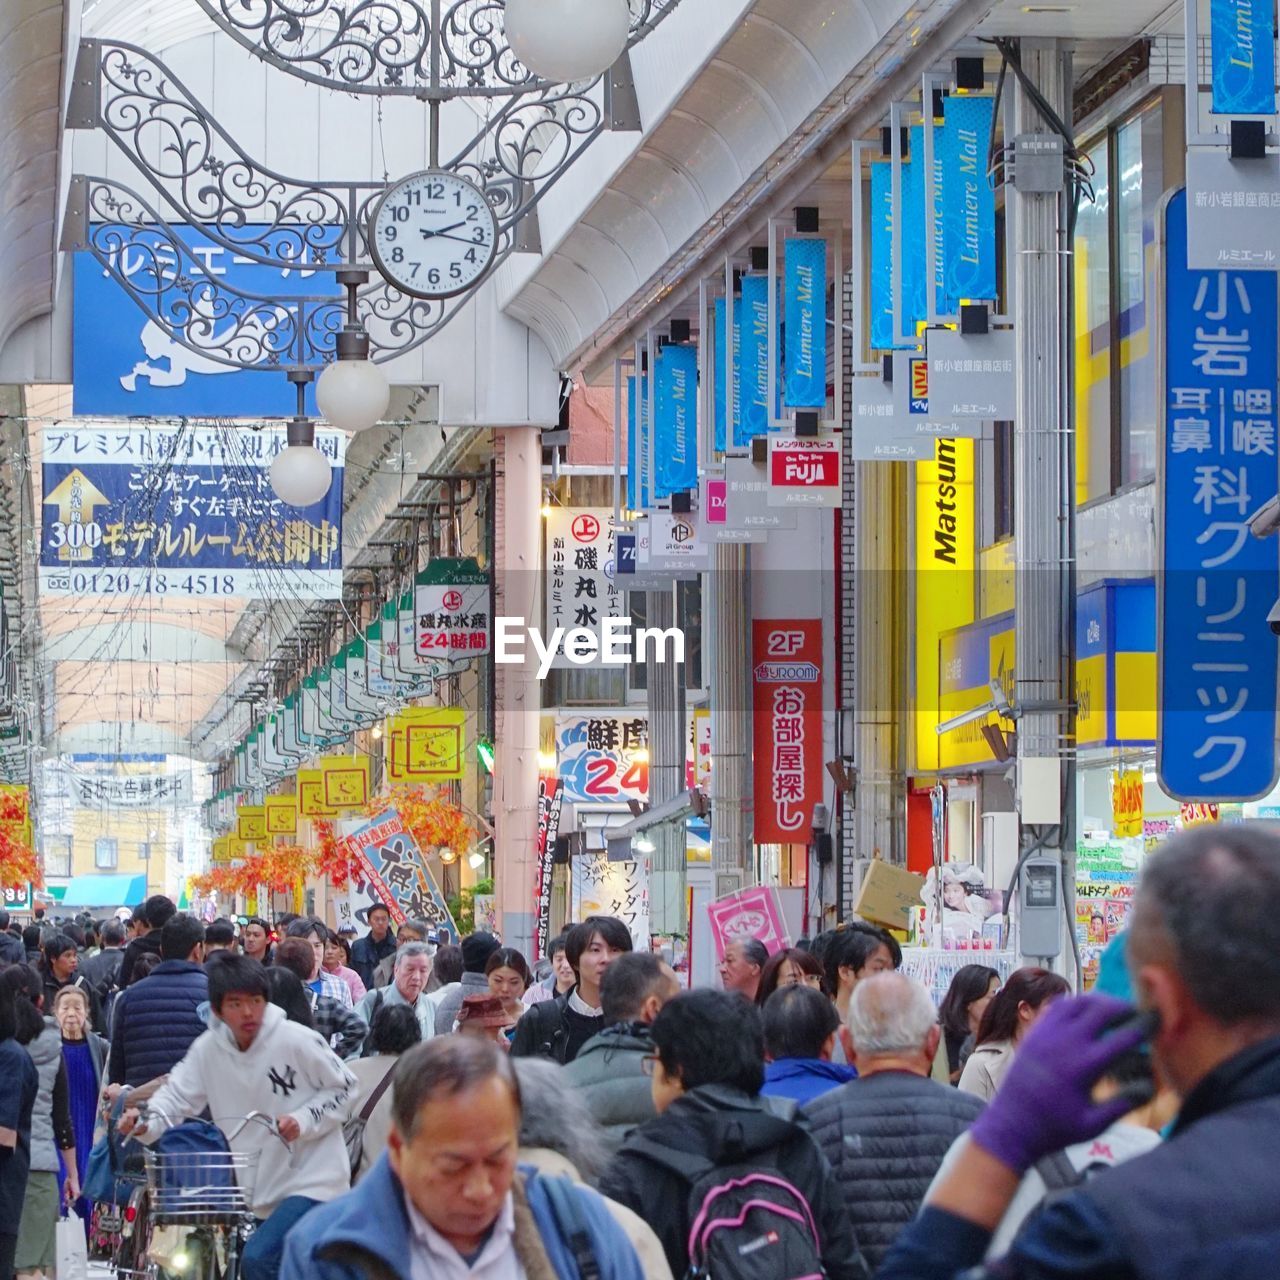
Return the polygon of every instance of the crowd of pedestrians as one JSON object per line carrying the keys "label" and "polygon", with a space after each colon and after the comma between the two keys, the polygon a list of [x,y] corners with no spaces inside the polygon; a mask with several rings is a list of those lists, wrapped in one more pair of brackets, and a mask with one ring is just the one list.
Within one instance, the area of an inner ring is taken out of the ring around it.
{"label": "crowd of pedestrians", "polygon": [[[1280,1131],[1280,839],[1265,827],[1202,828],[1169,841],[1143,875],[1129,931],[1106,954],[1097,994],[1076,998],[1058,974],[964,966],[940,1007],[901,969],[902,951],[890,933],[859,921],[771,956],[750,938],[726,946],[719,989],[690,990],[660,955],[636,952],[622,921],[594,916],[566,930],[536,975],[524,955],[482,932],[451,945],[419,921],[394,929],[380,907],[354,944],[311,917],[204,924],[151,898],[127,925],[66,922],[23,937],[0,918],[0,1276],[52,1275],[56,1222],[68,1210],[90,1225],[95,1208],[81,1193],[100,1107],[120,1100],[120,1132],[150,1146],[191,1117],[208,1116],[259,1163],[242,1269],[246,1280],[611,1279],[799,1280],[804,1277],[904,1280],[1218,1280],[1274,1276],[1280,1251],[1280,1185],[1273,1168]],[[230,1124],[255,1111],[273,1119],[270,1128]]]}

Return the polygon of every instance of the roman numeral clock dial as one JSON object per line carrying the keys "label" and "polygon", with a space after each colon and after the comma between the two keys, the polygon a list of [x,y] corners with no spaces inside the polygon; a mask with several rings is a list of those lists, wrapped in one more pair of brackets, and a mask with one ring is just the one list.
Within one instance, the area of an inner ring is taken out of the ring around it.
{"label": "roman numeral clock dial", "polygon": [[442,299],[466,292],[480,282],[497,255],[498,222],[482,191],[476,185],[446,170],[429,170],[408,176],[395,184],[382,196],[371,215],[369,242],[373,259],[381,274],[401,292],[423,298]]}

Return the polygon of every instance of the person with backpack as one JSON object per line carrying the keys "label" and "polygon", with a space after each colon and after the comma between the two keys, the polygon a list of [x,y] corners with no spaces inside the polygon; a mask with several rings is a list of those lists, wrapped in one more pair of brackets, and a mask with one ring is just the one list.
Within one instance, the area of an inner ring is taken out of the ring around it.
{"label": "person with backpack", "polygon": [[421,1027],[412,1009],[405,1005],[383,1005],[375,1016],[369,1034],[365,1057],[351,1063],[350,1068],[359,1082],[359,1091],[354,1114],[344,1128],[353,1184],[366,1174],[386,1148],[392,1123],[392,1078],[399,1058],[422,1040]]}
{"label": "person with backpack", "polygon": [[599,1182],[600,1193],[631,1208],[658,1231],[673,1276],[708,1275],[720,1280],[795,1280],[823,1275],[830,1280],[863,1280],[869,1273],[830,1167],[807,1130],[775,1113],[759,1095],[764,1079],[764,1043],[760,1011],[739,994],[700,989],[675,997],[658,1014],[651,1029],[656,1052],[649,1061],[656,1118],[632,1132]]}
{"label": "person with backpack", "polygon": [[[119,1132],[151,1146],[186,1120],[208,1110],[213,1122],[227,1134],[232,1151],[259,1153],[250,1207],[257,1222],[242,1255],[242,1280],[276,1280],[287,1233],[296,1222],[318,1204],[334,1199],[349,1187],[349,1166],[342,1130],[354,1107],[358,1082],[315,1031],[287,1019],[282,1009],[271,1003],[267,969],[249,957],[228,955],[208,970],[209,998],[215,1019],[148,1102],[145,1115],[130,1106],[121,1117]],[[253,1112],[274,1117],[274,1132],[257,1123],[242,1123]]]}
{"label": "person with backpack", "polygon": [[414,1047],[397,1063],[393,1086],[393,1122],[386,1151],[353,1189],[289,1233],[279,1280],[402,1280],[515,1277],[596,1280],[646,1280],[634,1249],[598,1194],[563,1177],[550,1177],[518,1166],[521,1099],[511,1060],[502,1050],[482,1037],[444,1035]]}

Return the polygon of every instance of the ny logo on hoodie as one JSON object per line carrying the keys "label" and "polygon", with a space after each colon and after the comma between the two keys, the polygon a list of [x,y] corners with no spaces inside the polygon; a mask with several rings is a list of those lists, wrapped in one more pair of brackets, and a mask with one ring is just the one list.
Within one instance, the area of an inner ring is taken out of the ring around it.
{"label": "ny logo on hoodie", "polygon": [[272,1086],[273,1094],[278,1092],[287,1098],[296,1088],[295,1070],[294,1066],[287,1066],[283,1075],[274,1067],[269,1070],[269,1079]]}

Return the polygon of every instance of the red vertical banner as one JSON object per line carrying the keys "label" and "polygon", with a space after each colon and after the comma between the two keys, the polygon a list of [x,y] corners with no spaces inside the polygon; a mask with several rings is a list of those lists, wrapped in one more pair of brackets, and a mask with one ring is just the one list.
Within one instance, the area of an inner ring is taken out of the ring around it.
{"label": "red vertical banner", "polygon": [[755,843],[807,843],[812,833],[814,808],[822,800],[822,640],[820,620],[757,620],[753,621],[754,799]]}
{"label": "red vertical banner", "polygon": [[537,845],[537,870],[534,908],[535,914],[534,961],[546,957],[549,938],[554,847],[557,838],[563,794],[556,777],[544,777],[539,779]]}

